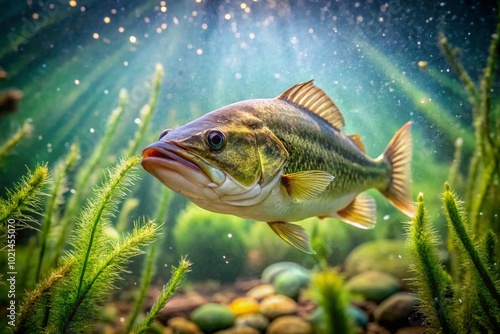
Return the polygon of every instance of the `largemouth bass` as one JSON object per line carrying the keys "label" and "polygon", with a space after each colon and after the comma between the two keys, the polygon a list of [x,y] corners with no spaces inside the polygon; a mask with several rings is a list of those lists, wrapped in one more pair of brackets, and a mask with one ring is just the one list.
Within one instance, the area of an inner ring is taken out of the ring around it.
{"label": "largemouth bass", "polygon": [[162,132],[158,141],[145,148],[142,154],[142,166],[169,188],[187,197],[200,207],[217,213],[230,214],[248,219],[267,222],[274,232],[288,243],[307,253],[314,253],[310,246],[310,238],[302,227],[291,223],[313,216],[335,218],[362,228],[372,228],[376,221],[376,204],[372,197],[361,192],[371,188],[377,189],[398,209],[410,217],[415,214],[410,194],[411,122],[406,123],[394,136],[383,153],[376,160],[367,156],[359,136],[343,134],[344,118],[332,100],[309,80],[294,86],[275,98],[246,100],[220,108],[174,130],[167,129]]}

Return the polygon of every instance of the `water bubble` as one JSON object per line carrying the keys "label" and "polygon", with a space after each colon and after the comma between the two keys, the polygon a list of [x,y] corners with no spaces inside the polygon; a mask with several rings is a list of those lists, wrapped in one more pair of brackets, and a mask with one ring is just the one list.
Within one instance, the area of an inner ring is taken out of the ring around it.
{"label": "water bubble", "polygon": [[384,220],[388,220],[390,217],[390,215],[386,215],[383,217]]}
{"label": "water bubble", "polygon": [[136,118],[134,121],[135,124],[140,124],[141,122],[140,118]]}
{"label": "water bubble", "polygon": [[228,235],[229,238],[232,238],[232,234],[230,232]]}
{"label": "water bubble", "polygon": [[94,128],[90,128],[89,131],[90,133],[94,133],[95,132]]}

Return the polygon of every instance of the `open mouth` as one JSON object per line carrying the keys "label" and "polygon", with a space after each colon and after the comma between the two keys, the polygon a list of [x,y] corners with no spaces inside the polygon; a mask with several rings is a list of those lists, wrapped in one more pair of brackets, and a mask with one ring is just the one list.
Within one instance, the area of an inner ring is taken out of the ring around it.
{"label": "open mouth", "polygon": [[172,161],[177,162],[185,166],[198,171],[203,172],[199,166],[182,156],[185,151],[173,144],[159,141],[152,144],[145,148],[142,153],[143,162],[143,166],[147,165],[147,162],[156,162],[161,164],[163,162]]}

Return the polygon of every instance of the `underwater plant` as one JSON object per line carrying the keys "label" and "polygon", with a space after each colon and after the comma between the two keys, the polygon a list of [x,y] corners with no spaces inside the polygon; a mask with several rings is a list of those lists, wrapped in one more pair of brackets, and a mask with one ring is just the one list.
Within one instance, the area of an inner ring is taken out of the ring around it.
{"label": "underwater plant", "polygon": [[[490,229],[496,234],[500,235],[500,219],[498,215],[498,202],[500,198],[500,191],[497,186],[500,181],[500,163],[498,158],[500,154],[500,106],[493,99],[493,86],[497,69],[498,57],[500,50],[500,13],[498,13],[496,30],[492,37],[487,60],[479,85],[476,85],[458,59],[458,50],[452,47],[443,32],[439,38],[439,45],[445,57],[457,74],[467,94],[469,102],[472,106],[472,124],[474,129],[475,145],[470,163],[467,185],[467,210],[469,218],[469,223],[474,234],[482,235]],[[500,2],[497,7],[500,7]]]}
{"label": "underwater plant", "polygon": [[0,147],[0,160],[2,160],[5,156],[9,154],[14,147],[24,138],[33,132],[33,127],[30,121],[26,120],[21,127],[4,142]]}
{"label": "underwater plant", "polygon": [[443,207],[455,246],[459,251],[458,256],[464,272],[462,281],[453,281],[451,277],[445,270],[438,257],[438,239],[424,207],[423,194],[418,195],[417,213],[408,230],[407,246],[413,263],[412,268],[415,275],[414,285],[417,294],[421,301],[420,311],[425,315],[426,323],[431,333],[458,333],[493,332],[500,327],[500,285],[498,279],[499,271],[493,246],[497,242],[495,236],[490,232],[486,234],[486,238],[480,242],[481,248],[473,239],[466,223],[466,217],[455,195],[447,183],[443,194]]}
{"label": "underwater plant", "polygon": [[322,310],[320,323],[317,327],[315,333],[322,334],[350,334],[355,332],[353,321],[347,312],[349,304],[349,298],[347,290],[344,287],[344,281],[340,274],[335,269],[327,268],[314,274],[311,279],[308,291],[309,295],[320,308]]}

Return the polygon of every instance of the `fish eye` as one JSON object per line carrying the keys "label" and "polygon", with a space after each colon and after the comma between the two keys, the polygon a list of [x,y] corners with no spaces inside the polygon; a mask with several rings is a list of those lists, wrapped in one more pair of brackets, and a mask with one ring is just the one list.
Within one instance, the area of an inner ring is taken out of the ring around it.
{"label": "fish eye", "polygon": [[163,130],[159,137],[159,141],[160,140],[172,130],[170,129],[166,129],[164,130]]}
{"label": "fish eye", "polygon": [[207,142],[210,148],[215,151],[219,151],[220,150],[224,147],[225,143],[225,136],[223,132],[219,130],[212,130],[207,133]]}

